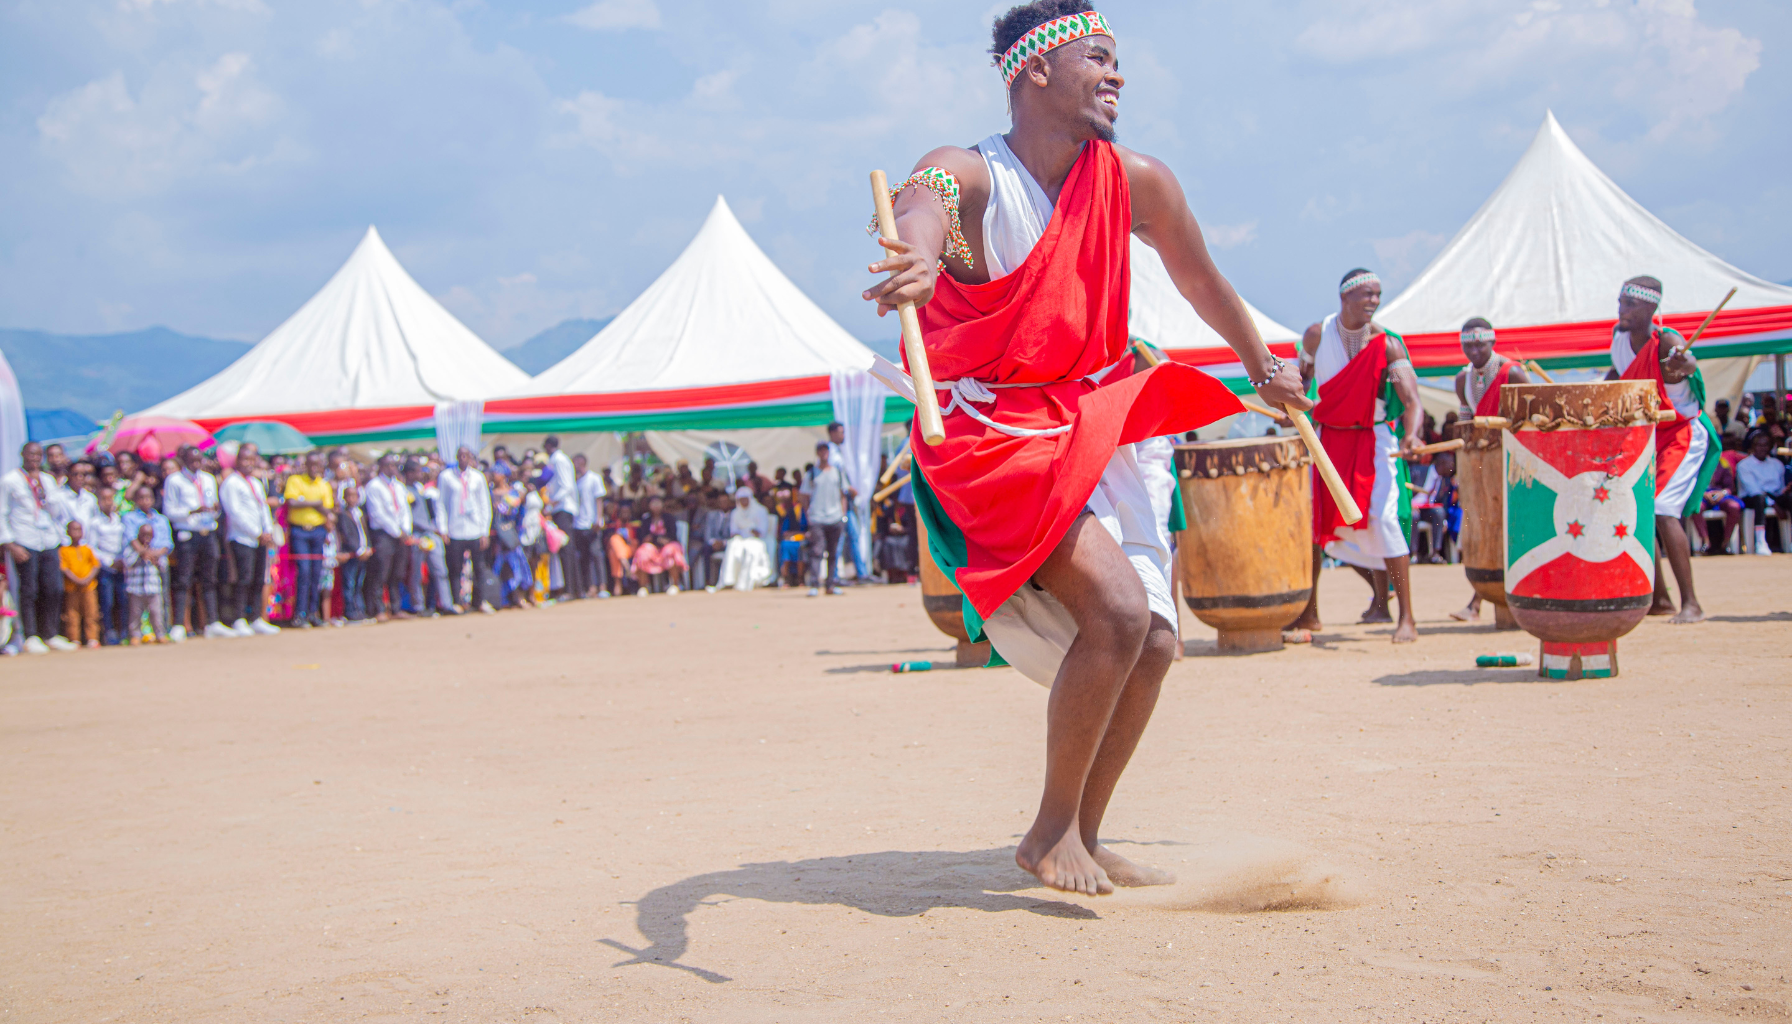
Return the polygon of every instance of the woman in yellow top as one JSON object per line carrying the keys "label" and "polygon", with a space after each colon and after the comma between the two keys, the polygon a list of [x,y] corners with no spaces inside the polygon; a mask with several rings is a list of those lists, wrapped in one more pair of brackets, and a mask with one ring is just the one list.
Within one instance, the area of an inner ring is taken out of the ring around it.
{"label": "woman in yellow top", "polygon": [[319,450],[306,454],[303,472],[288,476],[284,491],[290,540],[290,551],[295,569],[295,598],[291,627],[306,628],[322,624],[319,604],[324,545],[333,521],[334,495],[332,485],[324,476],[324,456]]}

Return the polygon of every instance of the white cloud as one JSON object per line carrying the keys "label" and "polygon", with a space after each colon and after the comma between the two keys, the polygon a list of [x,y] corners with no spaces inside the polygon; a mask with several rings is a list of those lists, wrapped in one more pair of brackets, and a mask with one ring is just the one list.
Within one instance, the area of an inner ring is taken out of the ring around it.
{"label": "white cloud", "polygon": [[661,27],[660,13],[654,0],[598,0],[588,6],[566,16],[565,21],[580,27],[598,31],[615,31],[638,28],[643,29],[657,29]]}
{"label": "white cloud", "polygon": [[1372,245],[1379,265],[1376,269],[1385,282],[1388,294],[1393,295],[1411,281],[1448,241],[1448,235],[1416,229],[1398,237],[1372,240]]}
{"label": "white cloud", "polygon": [[1245,223],[1233,225],[1209,225],[1202,227],[1203,234],[1210,247],[1223,250],[1233,248],[1253,242],[1257,237],[1258,222],[1253,220]]}

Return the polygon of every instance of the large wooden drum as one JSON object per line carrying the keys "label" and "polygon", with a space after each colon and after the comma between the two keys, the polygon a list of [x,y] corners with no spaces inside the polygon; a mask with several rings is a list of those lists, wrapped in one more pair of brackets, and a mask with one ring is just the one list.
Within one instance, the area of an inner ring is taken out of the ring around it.
{"label": "large wooden drum", "polygon": [[1591,383],[1506,385],[1501,394],[1501,415],[1509,422],[1502,439],[1505,486],[1505,580],[1509,605],[1518,624],[1541,641],[1540,676],[1558,679],[1609,677],[1618,674],[1617,640],[1644,619],[1652,601],[1655,561],[1654,497],[1656,388],[1652,381],[1611,381]]}
{"label": "large wooden drum", "polygon": [[1465,575],[1476,593],[1493,607],[1496,630],[1515,630],[1519,628],[1509,609],[1504,581],[1504,518],[1505,488],[1501,430],[1475,426],[1471,420],[1450,425],[1449,437],[1464,439],[1464,447],[1456,452],[1457,480],[1462,511],[1461,550]]}
{"label": "large wooden drum", "polygon": [[1218,645],[1223,653],[1251,653],[1281,649],[1283,629],[1299,615],[1309,599],[1312,582],[1312,510],[1310,460],[1299,438],[1261,437],[1186,444],[1176,447],[1175,462],[1189,526],[1179,537],[1179,558],[1184,599],[1197,618],[1218,630]]}
{"label": "large wooden drum", "polygon": [[990,645],[988,641],[971,644],[963,618],[962,595],[951,580],[936,564],[930,555],[927,531],[923,517],[916,515],[920,564],[920,575],[923,604],[928,617],[939,630],[957,641],[955,661],[959,667],[987,666],[990,658]]}

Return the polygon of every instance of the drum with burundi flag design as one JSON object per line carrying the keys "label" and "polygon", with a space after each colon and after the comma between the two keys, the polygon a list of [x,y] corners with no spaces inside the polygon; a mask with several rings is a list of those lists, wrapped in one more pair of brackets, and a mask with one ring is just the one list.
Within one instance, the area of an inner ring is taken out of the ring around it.
{"label": "drum with burundi flag design", "polygon": [[1541,640],[1540,676],[1557,679],[1614,677],[1618,672],[1616,640],[1641,622],[1651,605],[1654,583],[1655,410],[1658,399],[1650,382],[1612,381],[1581,384],[1507,386],[1502,393],[1501,413],[1509,423],[1502,436],[1505,474],[1505,581],[1510,609],[1520,626]]}

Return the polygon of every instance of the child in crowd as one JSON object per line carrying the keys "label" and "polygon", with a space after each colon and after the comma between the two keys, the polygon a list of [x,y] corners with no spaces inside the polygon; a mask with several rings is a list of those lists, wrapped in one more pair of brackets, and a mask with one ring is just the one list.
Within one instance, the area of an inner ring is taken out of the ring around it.
{"label": "child in crowd", "polygon": [[168,549],[155,547],[155,528],[150,522],[143,522],[123,558],[126,571],[125,587],[129,602],[129,632],[134,632],[144,613],[148,612],[156,643],[167,644],[167,631],[162,602],[163,578]]}
{"label": "child in crowd", "polygon": [[81,644],[85,635],[85,646],[92,648],[100,647],[97,593],[97,579],[101,564],[92,549],[84,543],[84,527],[78,519],[67,525],[69,542],[60,549],[60,560],[65,586],[64,615],[64,635],[70,643]]}
{"label": "child in crowd", "polygon": [[367,566],[373,552],[356,484],[351,480],[344,482],[336,517],[337,541],[337,569],[343,597],[344,622],[358,622],[366,619],[364,594]]}

